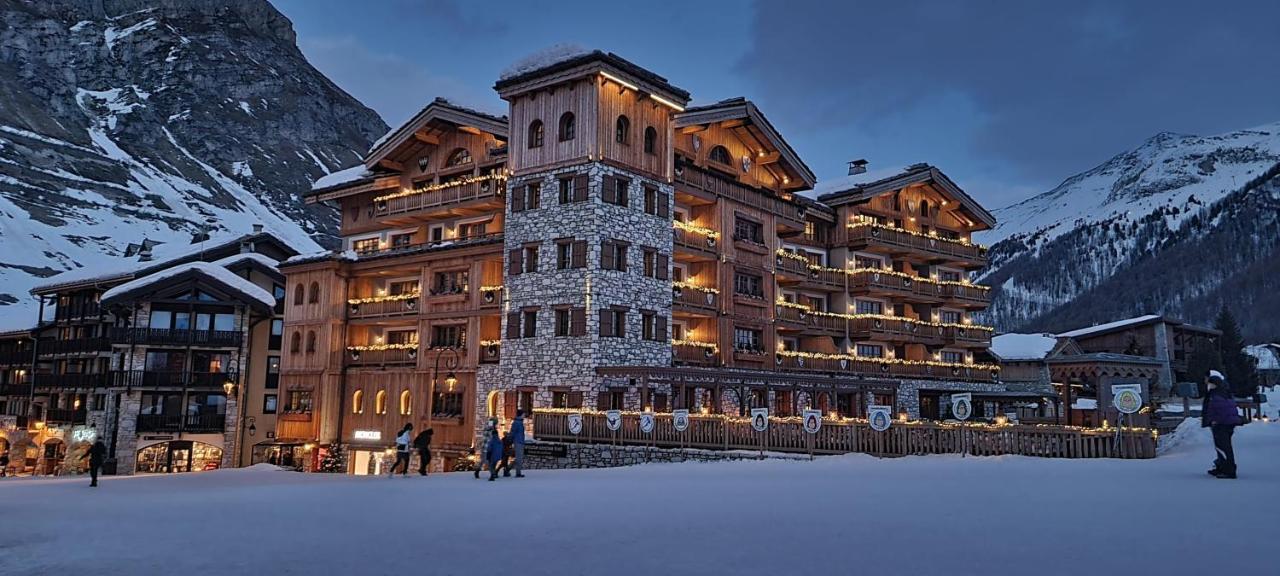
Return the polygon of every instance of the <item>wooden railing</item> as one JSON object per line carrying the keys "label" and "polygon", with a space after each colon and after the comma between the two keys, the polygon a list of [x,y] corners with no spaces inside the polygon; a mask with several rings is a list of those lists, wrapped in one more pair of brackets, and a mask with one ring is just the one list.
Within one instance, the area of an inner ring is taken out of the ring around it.
{"label": "wooden railing", "polygon": [[673,304],[691,307],[705,310],[713,312],[718,309],[718,304],[719,294],[686,287],[675,287],[673,290]]}
{"label": "wooden railing", "polygon": [[935,238],[915,235],[905,231],[874,226],[858,225],[843,228],[847,245],[851,247],[872,246],[893,247],[963,260],[980,264],[986,264],[986,248],[975,244],[964,244],[940,238]]}
{"label": "wooden railing", "polygon": [[624,413],[621,428],[615,432],[608,429],[603,412],[582,412],[583,426],[580,434],[569,433],[566,411],[538,411],[534,413],[533,434],[537,440],[564,442],[608,443],[728,450],[760,450],[799,453],[813,452],[820,454],[864,453],[882,456],[893,456],[964,453],[981,456],[1016,455],[1061,458],[1113,458],[1140,459],[1155,458],[1156,438],[1151,431],[1144,429],[1088,429],[1063,426],[959,424],[927,422],[894,422],[888,430],[877,433],[864,420],[824,419],[820,430],[810,438],[797,418],[771,418],[767,433],[755,432],[749,419],[712,415],[691,415],[685,432],[676,432],[671,414],[656,414],[654,431],[646,435],[639,428],[639,413]]}
{"label": "wooden railing", "polygon": [[45,410],[45,421],[51,423],[84,424],[87,418],[87,412],[84,408],[78,409],[63,409],[51,408]]}
{"label": "wooden railing", "polygon": [[175,432],[179,431],[194,432],[220,432],[224,430],[226,418],[224,414],[193,414],[184,416],[180,414],[139,414],[137,418],[137,432]]}
{"label": "wooden railing", "polygon": [[[38,351],[40,355],[94,353],[111,350],[111,341],[105,337],[96,337],[94,338],[84,338],[61,340],[44,340],[39,343]],[[29,354],[26,361],[30,360]]]}
{"label": "wooden railing", "polygon": [[674,228],[673,233],[673,242],[676,246],[683,247],[708,254],[713,254],[717,253],[718,243],[718,239],[713,239],[705,235],[679,228]]}
{"label": "wooden railing", "polygon": [[418,349],[412,349],[394,348],[396,349],[372,350],[353,350],[349,349],[344,352],[347,365],[354,366],[414,365],[417,361]]}
{"label": "wooden railing", "polygon": [[705,366],[720,366],[720,355],[718,350],[710,347],[688,344],[674,344],[672,348],[673,358],[676,362],[686,365]]}
{"label": "wooden railing", "polygon": [[405,213],[468,201],[496,197],[505,186],[505,181],[489,179],[426,192],[416,193],[388,199],[375,203],[375,213],[378,217]]}
{"label": "wooden railing", "polygon": [[751,188],[703,170],[693,165],[678,161],[675,176],[676,183],[692,189],[728,198],[749,206],[765,210],[787,221],[793,226],[802,229],[804,221],[804,209],[798,203],[781,199],[770,193],[762,190]]}
{"label": "wooden railing", "polygon": [[105,386],[107,382],[107,374],[103,373],[35,373],[33,380],[35,386],[45,388],[57,387],[68,388],[93,388]]}
{"label": "wooden railing", "polygon": [[978,328],[961,326],[945,326],[945,333],[946,339],[961,345],[986,347],[990,345],[992,335],[992,331]]}
{"label": "wooden railing", "polygon": [[407,299],[387,300],[370,302],[348,303],[348,318],[363,318],[404,315],[417,314],[421,307],[420,296]]}
{"label": "wooden railing", "polygon": [[485,244],[501,243],[503,238],[502,232],[495,232],[447,240],[425,242],[388,247],[383,249],[359,251],[356,254],[357,259],[364,260],[391,256],[395,256],[449,249]]}
{"label": "wooden railing", "polygon": [[993,372],[977,366],[960,365],[956,366],[942,366],[926,364],[909,364],[886,361],[804,357],[779,354],[775,354],[775,364],[779,369],[880,377],[940,378],[965,381],[992,382],[998,379],[998,372]]}
{"label": "wooden railing", "polygon": [[127,371],[114,371],[110,373],[110,385],[116,387],[149,387],[221,389],[229,382],[235,383],[239,381],[239,374],[234,372],[193,372],[171,371],[131,370]]}

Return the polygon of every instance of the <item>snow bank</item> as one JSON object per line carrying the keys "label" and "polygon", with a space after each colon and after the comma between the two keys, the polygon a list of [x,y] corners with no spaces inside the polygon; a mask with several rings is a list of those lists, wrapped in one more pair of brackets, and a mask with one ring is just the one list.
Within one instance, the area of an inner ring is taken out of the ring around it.
{"label": "snow bank", "polygon": [[1027,334],[1011,333],[997,336],[992,339],[990,350],[1002,359],[1009,360],[1035,360],[1044,359],[1052,350],[1058,341],[1054,336],[1047,334]]}
{"label": "snow bank", "polygon": [[502,81],[548,67],[552,65],[591,53],[592,51],[576,43],[559,43],[538,51],[521,59],[504,69],[500,75]]}
{"label": "snow bank", "polygon": [[123,295],[128,292],[162,282],[168,279],[194,270],[205,274],[241,292],[269,308],[275,306],[275,300],[271,293],[255,284],[231,272],[225,268],[217,264],[205,262],[192,262],[165,269],[125,283],[104,292],[101,298],[104,302]]}
{"label": "snow bank", "polygon": [[1280,344],[1262,344],[1249,346],[1245,347],[1245,352],[1257,360],[1257,369],[1263,369],[1276,370],[1280,369]]}

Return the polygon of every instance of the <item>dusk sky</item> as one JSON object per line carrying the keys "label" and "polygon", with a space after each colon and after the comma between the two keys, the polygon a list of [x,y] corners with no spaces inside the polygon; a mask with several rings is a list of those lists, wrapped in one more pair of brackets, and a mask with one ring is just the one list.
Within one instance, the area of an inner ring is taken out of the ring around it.
{"label": "dusk sky", "polygon": [[940,167],[983,203],[997,208],[1046,190],[1163,130],[1208,135],[1280,121],[1280,77],[1266,61],[1280,52],[1280,2],[1131,1],[1009,2],[948,0],[921,2],[758,2],[653,0],[642,3],[578,2],[466,2],[446,0],[274,0],[294,23],[303,53],[319,69],[395,127],[437,95],[497,114],[506,109],[491,87],[503,69],[523,56],[560,42],[615,52],[690,91],[697,105],[740,95],[754,100],[822,180],[842,176],[849,159],[868,158],[874,171],[925,161]]}

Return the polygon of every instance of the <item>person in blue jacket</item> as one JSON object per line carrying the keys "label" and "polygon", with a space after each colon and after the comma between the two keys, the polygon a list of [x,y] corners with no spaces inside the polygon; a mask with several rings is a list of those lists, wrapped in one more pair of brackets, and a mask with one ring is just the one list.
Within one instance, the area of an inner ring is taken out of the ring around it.
{"label": "person in blue jacket", "polygon": [[1222,374],[1215,370],[1211,370],[1206,379],[1207,394],[1202,412],[1202,427],[1210,427],[1217,456],[1212,469],[1207,473],[1221,479],[1234,479],[1238,477],[1232,444],[1233,429],[1242,423],[1234,400]]}
{"label": "person in blue jacket", "polygon": [[517,479],[524,477],[522,471],[525,447],[525,436],[524,415],[523,411],[518,411],[509,432],[513,440],[514,450],[514,465]]}
{"label": "person in blue jacket", "polygon": [[488,462],[490,470],[490,474],[489,481],[495,481],[497,477],[497,472],[499,464],[503,456],[503,444],[500,433],[499,435],[496,430],[489,437],[486,449],[485,457]]}

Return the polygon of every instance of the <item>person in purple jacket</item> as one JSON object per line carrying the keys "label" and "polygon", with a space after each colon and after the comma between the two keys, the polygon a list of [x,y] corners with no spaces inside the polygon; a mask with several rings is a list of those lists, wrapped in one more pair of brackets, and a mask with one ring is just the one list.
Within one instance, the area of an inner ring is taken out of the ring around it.
{"label": "person in purple jacket", "polygon": [[1217,453],[1213,468],[1207,473],[1221,479],[1234,479],[1238,476],[1232,443],[1232,438],[1235,427],[1241,424],[1237,406],[1222,374],[1215,370],[1211,370],[1206,379],[1207,393],[1202,412],[1202,426],[1211,428],[1214,445]]}

